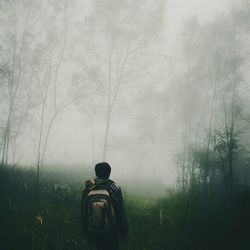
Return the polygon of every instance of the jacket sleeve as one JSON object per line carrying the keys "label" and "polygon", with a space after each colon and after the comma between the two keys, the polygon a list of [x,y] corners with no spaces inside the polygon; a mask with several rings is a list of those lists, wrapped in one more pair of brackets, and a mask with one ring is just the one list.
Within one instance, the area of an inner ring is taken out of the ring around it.
{"label": "jacket sleeve", "polygon": [[116,214],[118,230],[122,238],[125,238],[129,230],[127,216],[125,208],[124,203],[122,192],[120,187],[114,182],[112,182],[110,186],[110,191],[112,199],[113,197],[115,213]]}
{"label": "jacket sleeve", "polygon": [[81,204],[81,224],[82,230],[84,235],[87,235],[87,192],[85,189],[82,193]]}
{"label": "jacket sleeve", "polygon": [[119,196],[118,205],[118,225],[120,233],[123,238],[125,238],[128,233],[129,229],[128,225],[128,221],[126,212],[123,197],[122,192],[120,188],[119,189],[118,198]]}

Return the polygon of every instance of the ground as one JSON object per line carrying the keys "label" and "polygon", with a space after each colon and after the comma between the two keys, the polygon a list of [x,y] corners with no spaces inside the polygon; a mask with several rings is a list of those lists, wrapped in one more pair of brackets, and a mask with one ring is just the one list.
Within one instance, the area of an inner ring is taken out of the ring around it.
{"label": "ground", "polygon": [[[250,194],[246,191],[241,191],[234,196],[233,202],[229,202],[224,196],[216,195],[207,197],[198,190],[184,193],[166,190],[166,195],[161,197],[152,197],[145,194],[136,195],[129,192],[124,194],[130,229],[129,236],[126,243],[122,243],[121,249],[148,250],[176,250],[235,249],[239,250],[249,249],[248,236],[250,221]],[[15,170],[10,168],[0,169],[0,210],[1,214],[0,235],[0,249],[6,250],[21,249],[92,249],[82,235],[80,223],[80,202],[83,185],[79,179],[70,178],[62,173],[54,174],[47,172],[41,176],[39,204],[37,207],[37,201],[35,181],[35,172],[28,170]]]}

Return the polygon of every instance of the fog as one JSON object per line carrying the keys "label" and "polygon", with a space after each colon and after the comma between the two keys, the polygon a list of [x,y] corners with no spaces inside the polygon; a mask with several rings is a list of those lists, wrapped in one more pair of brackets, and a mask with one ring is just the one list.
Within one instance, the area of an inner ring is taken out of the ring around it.
{"label": "fog", "polygon": [[[230,109],[231,93],[225,85],[225,94],[222,102],[218,92],[214,91],[214,76],[218,75],[213,67],[219,59],[221,67],[227,64],[222,57],[230,50],[230,41],[221,41],[231,32],[225,33],[235,6],[248,5],[247,1],[234,2],[227,0],[191,0],[126,1],[110,0],[97,1],[63,0],[45,1],[31,0],[7,1],[1,0],[0,47],[0,105],[0,135],[1,143],[0,148],[2,164],[33,168],[42,171],[44,167],[83,171],[92,168],[97,162],[108,161],[112,167],[112,178],[127,180],[141,177],[144,180],[158,180],[166,186],[175,186],[180,175],[180,160],[187,168],[193,159],[188,152],[194,148],[210,148],[210,134],[223,126],[223,112]],[[247,101],[248,97],[241,88],[236,94],[239,105]],[[239,66],[239,71],[247,79],[246,64]],[[246,124],[240,120],[238,127],[248,133],[245,129]],[[232,71],[222,68],[221,74],[227,75]],[[248,27],[243,27],[238,33],[245,32],[246,37]],[[210,54],[218,55],[220,49],[222,56],[211,58]],[[248,114],[243,104],[240,109]],[[225,34],[223,38],[219,37],[220,32]],[[221,81],[229,82],[223,76]],[[239,31],[235,28],[233,34]]]}

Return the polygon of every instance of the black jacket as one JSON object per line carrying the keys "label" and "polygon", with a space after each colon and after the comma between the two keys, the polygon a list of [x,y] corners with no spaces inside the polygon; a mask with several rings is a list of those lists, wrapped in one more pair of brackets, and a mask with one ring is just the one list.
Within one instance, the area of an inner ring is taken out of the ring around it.
{"label": "black jacket", "polygon": [[[128,223],[125,209],[124,204],[121,188],[113,181],[109,179],[102,179],[96,178],[98,179],[92,180],[94,187],[102,186],[103,187],[109,192],[111,199],[111,201],[114,207],[115,216],[117,224],[117,228],[115,233],[120,234],[122,238],[125,238],[128,232]],[[86,184],[86,186],[82,193],[81,206],[81,223],[83,232],[87,237],[87,198],[88,194],[91,190],[91,186],[88,185],[89,179]]]}

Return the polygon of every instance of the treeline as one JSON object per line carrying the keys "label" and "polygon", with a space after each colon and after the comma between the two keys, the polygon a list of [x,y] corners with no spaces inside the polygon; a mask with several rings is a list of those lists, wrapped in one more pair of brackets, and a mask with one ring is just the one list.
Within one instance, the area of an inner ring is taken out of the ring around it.
{"label": "treeline", "polygon": [[[184,193],[200,188],[210,195],[219,191],[226,193],[230,198],[236,189],[249,188],[250,168],[249,154],[250,144],[249,136],[250,120],[249,104],[250,88],[249,62],[250,8],[248,1],[239,1],[223,12],[219,13],[209,20],[201,23],[195,16],[185,22],[176,42],[175,50],[166,52],[163,63],[166,73],[157,85],[145,87],[139,94],[137,99],[134,103],[139,111],[131,126],[135,132],[130,136],[136,143],[129,146],[137,153],[136,164],[146,166],[150,176],[155,176],[157,171],[164,172],[167,179],[173,172],[169,171],[170,166],[177,171],[177,185]],[[141,142],[145,143],[142,147],[138,147]]]}
{"label": "treeline", "polygon": [[180,99],[184,107],[182,117],[183,121],[182,148],[175,159],[178,169],[178,178],[179,184],[183,191],[191,190],[197,186],[203,186],[208,194],[216,193],[220,186],[231,198],[235,188],[249,188],[250,169],[249,152],[250,143],[249,138],[249,89],[249,73],[248,68],[250,56],[249,55],[250,7],[247,1],[242,1],[231,7],[229,12],[216,16],[212,21],[201,24],[194,18],[186,23],[181,35],[180,60],[180,65],[183,69],[183,73],[174,78],[176,85],[182,87],[177,96],[177,103]]}
{"label": "treeline", "polygon": [[[10,165],[15,166],[31,161],[35,165],[37,173],[36,180],[39,186],[40,169],[51,161],[50,153],[54,142],[62,147],[55,150],[74,151],[76,145],[60,145],[58,137],[64,139],[64,134],[58,135],[56,129],[65,113],[72,109],[83,121],[82,131],[89,135],[77,142],[82,145],[88,145],[90,153],[86,153],[85,162],[94,162],[107,159],[108,151],[115,143],[111,135],[114,131],[112,126],[118,121],[117,117],[121,117],[122,108],[131,109],[129,97],[132,98],[139,81],[141,81],[145,71],[150,72],[152,64],[149,59],[155,55],[155,49],[158,35],[161,33],[164,20],[165,1],[159,1],[156,5],[153,0],[136,2],[132,1],[94,1],[90,3],[79,1],[60,1],[14,0],[1,3],[0,67],[0,166],[6,166]],[[61,132],[68,135],[68,129]],[[71,119],[70,115],[66,118]]]}
{"label": "treeline", "polygon": [[[250,91],[249,76],[249,65],[250,7],[247,1],[240,1],[222,14],[218,14],[210,21],[200,23],[195,17],[185,22],[182,32],[178,35],[178,43],[169,63],[169,78],[167,86],[144,94],[145,106],[151,105],[151,111],[147,108],[148,121],[150,125],[140,127],[139,137],[144,132],[149,135],[148,139],[158,143],[159,147],[152,143],[151,151],[164,150],[174,155],[173,161],[177,170],[177,177],[178,187],[184,192],[202,188],[209,195],[220,190],[231,197],[235,189],[249,188],[250,169],[249,152],[250,145],[249,134],[250,123],[249,100]],[[136,124],[142,124],[142,120],[138,118]],[[168,166],[170,162],[160,163]],[[145,132],[150,127],[149,133]],[[153,110],[157,110],[156,114]]]}
{"label": "treeline", "polygon": [[201,24],[195,17],[185,23],[174,51],[167,51],[167,26],[165,18],[168,10],[165,1],[136,1],[113,1],[93,2],[89,9],[78,2],[64,1],[23,1],[4,1],[1,6],[2,18],[0,41],[0,82],[1,97],[0,102],[0,154],[2,166],[17,165],[26,157],[34,160],[37,171],[37,184],[39,184],[40,168],[49,162],[48,151],[57,123],[71,104],[75,104],[82,115],[84,123],[83,130],[89,130],[89,138],[83,138],[93,153],[87,155],[88,161],[111,159],[116,156],[126,160],[124,172],[134,175],[144,175],[148,178],[162,178],[162,170],[168,177],[169,165],[177,169],[178,185],[184,192],[201,185],[207,193],[215,192],[216,186],[224,187],[230,197],[235,187],[249,187],[249,130],[250,116],[248,108],[249,104],[249,29],[250,9],[247,1],[240,1],[228,10]]}

